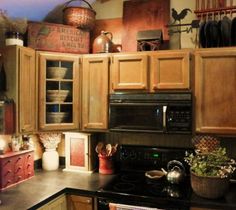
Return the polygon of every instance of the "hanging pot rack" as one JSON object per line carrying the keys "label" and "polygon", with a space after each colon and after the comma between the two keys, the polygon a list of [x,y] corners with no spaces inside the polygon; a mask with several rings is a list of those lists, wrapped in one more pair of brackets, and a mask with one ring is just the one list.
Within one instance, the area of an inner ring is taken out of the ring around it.
{"label": "hanging pot rack", "polygon": [[234,1],[232,0],[196,0],[196,8],[194,12],[198,18],[201,18],[207,16],[227,14],[233,15],[231,14],[236,13],[236,5],[234,5]]}

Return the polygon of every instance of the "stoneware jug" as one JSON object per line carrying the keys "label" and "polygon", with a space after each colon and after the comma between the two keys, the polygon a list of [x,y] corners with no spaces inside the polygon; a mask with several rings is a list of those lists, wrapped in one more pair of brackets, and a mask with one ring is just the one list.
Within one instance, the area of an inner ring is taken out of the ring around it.
{"label": "stoneware jug", "polygon": [[113,45],[112,40],[113,36],[111,32],[105,31],[101,31],[101,34],[96,38],[95,39],[93,43],[93,53],[105,53],[112,52]]}

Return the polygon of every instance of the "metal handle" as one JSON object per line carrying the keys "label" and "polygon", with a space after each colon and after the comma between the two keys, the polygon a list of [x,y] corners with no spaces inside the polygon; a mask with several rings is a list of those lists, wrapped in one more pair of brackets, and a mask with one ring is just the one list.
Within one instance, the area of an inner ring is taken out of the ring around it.
{"label": "metal handle", "polygon": [[[69,1],[64,4],[64,8],[66,8],[71,2],[76,1],[78,0],[71,0]],[[86,1],[84,0],[80,0],[78,1],[82,1],[86,3],[89,7],[89,8],[93,10],[92,6]]]}
{"label": "metal handle", "polygon": [[110,35],[110,39],[112,42],[113,36],[113,34],[111,32],[107,31],[101,31],[102,34],[106,35]]}
{"label": "metal handle", "polygon": [[163,106],[163,126],[164,132],[166,129],[166,116],[167,106]]}
{"label": "metal handle", "polygon": [[178,166],[178,168],[180,168],[185,174],[185,167],[184,166],[180,161],[176,160],[171,160],[173,161],[169,161],[167,165],[167,167],[168,171],[172,169],[176,166]]}

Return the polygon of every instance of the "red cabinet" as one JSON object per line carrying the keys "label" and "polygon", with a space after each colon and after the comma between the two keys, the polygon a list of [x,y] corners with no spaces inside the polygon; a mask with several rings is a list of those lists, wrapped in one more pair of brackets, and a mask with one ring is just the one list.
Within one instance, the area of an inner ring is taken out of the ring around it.
{"label": "red cabinet", "polygon": [[0,189],[2,190],[13,185],[25,180],[33,176],[34,174],[34,162],[33,151],[31,150],[26,150],[24,151],[7,153],[3,155],[0,155]]}

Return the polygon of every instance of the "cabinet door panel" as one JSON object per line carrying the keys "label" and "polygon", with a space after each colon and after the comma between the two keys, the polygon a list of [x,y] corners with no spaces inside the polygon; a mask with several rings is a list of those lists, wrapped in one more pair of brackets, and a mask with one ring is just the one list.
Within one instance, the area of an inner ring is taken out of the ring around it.
{"label": "cabinet door panel", "polygon": [[108,83],[109,57],[106,55],[100,55],[98,56],[84,56],[83,61],[83,90],[82,99],[83,97],[82,104],[82,126],[84,130],[95,129],[107,129],[108,107]]}
{"label": "cabinet door panel", "polygon": [[148,86],[148,72],[149,74],[148,67],[148,55],[146,54],[142,54],[138,53],[134,54],[130,54],[126,53],[127,54],[113,55],[112,64],[112,91],[134,90],[140,90],[144,91],[145,90],[147,91],[149,87]]}
{"label": "cabinet door panel", "polygon": [[151,56],[151,91],[154,91],[160,89],[189,89],[190,87],[190,52],[188,51],[170,51],[166,52],[154,53]]}
{"label": "cabinet door panel", "polygon": [[[39,130],[56,130],[77,129],[79,128],[80,118],[80,108],[79,104],[80,98],[80,79],[79,56],[70,54],[38,52],[37,56],[38,60],[39,76]],[[49,69],[53,68],[57,70],[54,71],[59,71],[62,69],[66,69],[66,73],[64,76],[60,77],[53,75],[54,76],[49,75]],[[61,97],[64,91],[65,97]]]}
{"label": "cabinet door panel", "polygon": [[229,133],[236,133],[236,94],[235,90],[236,84],[236,49],[215,49],[213,50],[208,50],[196,51],[195,85],[196,105],[196,132],[222,133],[226,134]]}
{"label": "cabinet door panel", "polygon": [[78,196],[72,195],[68,195],[67,199],[68,203],[68,210],[81,210],[79,209],[88,210],[93,210],[93,199],[90,197]]}
{"label": "cabinet door panel", "polygon": [[19,80],[20,84],[19,89],[19,117],[20,121],[19,126],[19,130],[22,132],[31,132],[36,130],[36,109],[37,105],[36,84],[37,79],[36,75],[35,60],[35,51],[31,49],[27,48],[22,49],[21,47],[20,50],[20,60],[19,65],[20,63]]}

